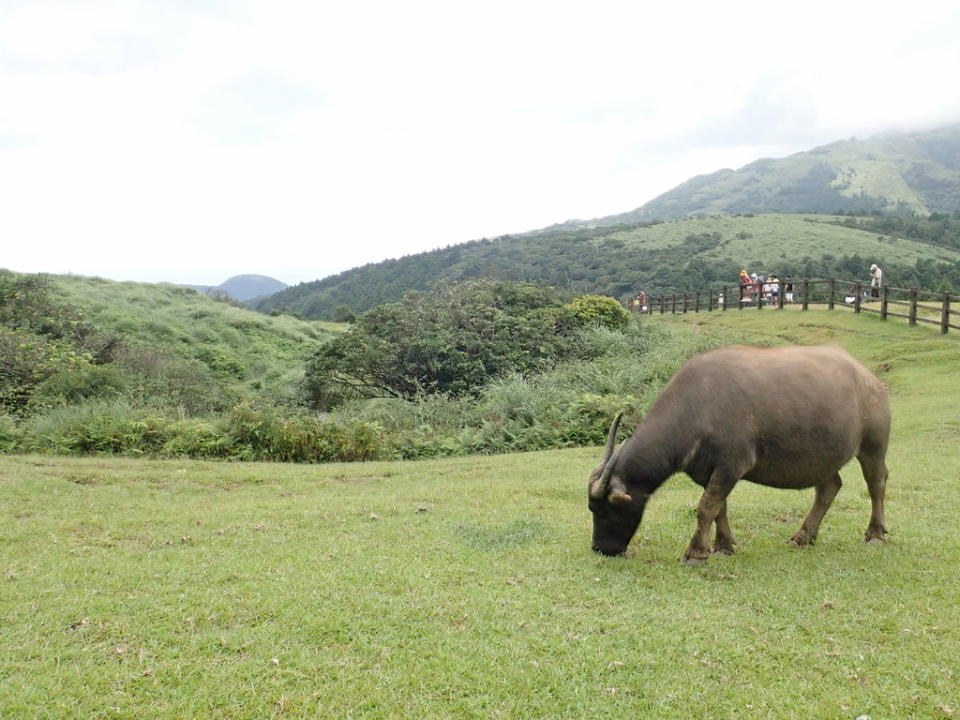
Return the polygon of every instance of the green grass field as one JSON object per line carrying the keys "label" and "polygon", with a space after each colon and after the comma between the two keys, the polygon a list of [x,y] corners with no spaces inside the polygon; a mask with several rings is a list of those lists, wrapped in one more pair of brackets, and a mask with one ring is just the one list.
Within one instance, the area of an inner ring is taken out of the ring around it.
{"label": "green grass field", "polygon": [[653,500],[626,558],[602,558],[591,552],[585,482],[601,451],[590,449],[416,462],[311,466],[0,455],[0,716],[14,718],[422,718],[858,718],[946,718],[960,716],[960,469],[959,338],[864,315],[770,311],[650,319],[687,325],[692,333],[734,333],[763,342],[840,342],[891,386],[894,418],[887,511],[890,539],[883,546],[862,543],[870,502],[855,462],[842,473],[846,484],[824,522],[817,545],[801,550],[786,543],[812,502],[812,491],[791,492],[741,484],[730,498],[730,519],[739,543],[736,556],[715,557],[700,569],[679,562],[693,529],[698,488],[685,477],[673,478]]}

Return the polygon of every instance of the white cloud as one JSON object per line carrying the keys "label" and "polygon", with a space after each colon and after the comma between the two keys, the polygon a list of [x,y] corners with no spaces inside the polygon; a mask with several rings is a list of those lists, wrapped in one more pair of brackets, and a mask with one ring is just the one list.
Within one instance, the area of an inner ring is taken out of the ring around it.
{"label": "white cloud", "polygon": [[121,278],[216,283],[240,271],[270,274],[288,282],[309,280],[359,264],[492,235],[632,209],[694,175],[792,152],[847,136],[960,118],[960,98],[951,89],[960,70],[960,11],[948,3],[913,2],[908,10],[869,3],[679,3],[656,5],[620,2],[351,3],[275,2],[63,2],[6,3],[0,11],[0,187],[5,209],[0,215],[1,265],[24,271],[75,272]]}

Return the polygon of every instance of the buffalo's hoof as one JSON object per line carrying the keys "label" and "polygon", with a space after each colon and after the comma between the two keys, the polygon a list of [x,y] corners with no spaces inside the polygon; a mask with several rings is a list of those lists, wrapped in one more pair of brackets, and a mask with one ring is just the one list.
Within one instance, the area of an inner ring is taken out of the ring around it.
{"label": "buffalo's hoof", "polygon": [[699,555],[701,554],[694,555],[689,553],[684,556],[683,563],[688,566],[700,566],[706,563],[709,555]]}
{"label": "buffalo's hoof", "polygon": [[787,541],[797,547],[803,547],[815,544],[816,536],[811,537],[802,532],[798,532]]}
{"label": "buffalo's hoof", "polygon": [[868,543],[876,543],[885,542],[886,538],[885,536],[887,532],[886,529],[869,528],[865,534],[864,541]]}
{"label": "buffalo's hoof", "polygon": [[734,546],[724,543],[722,544],[715,544],[712,550],[713,554],[731,556],[734,554]]}

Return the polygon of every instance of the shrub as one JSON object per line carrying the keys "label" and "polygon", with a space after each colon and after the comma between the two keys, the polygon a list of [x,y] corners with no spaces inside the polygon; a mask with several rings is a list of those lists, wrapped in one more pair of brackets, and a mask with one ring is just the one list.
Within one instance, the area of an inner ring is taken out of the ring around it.
{"label": "shrub", "polygon": [[571,350],[570,338],[557,330],[559,302],[551,289],[525,284],[481,280],[448,286],[431,293],[409,292],[402,303],[383,305],[359,317],[352,328],[320,348],[307,365],[305,388],[310,403],[316,408],[330,408],[351,397],[413,397],[422,393],[473,394],[490,379],[511,371],[530,372],[545,367]]}
{"label": "shrub", "polygon": [[565,307],[577,320],[581,327],[601,326],[613,330],[622,329],[627,326],[631,315],[612,297],[596,295],[584,295],[576,298],[569,303]]}
{"label": "shrub", "polygon": [[74,367],[62,369],[48,377],[36,387],[30,402],[31,408],[39,408],[74,404],[94,398],[109,399],[121,395],[128,383],[127,378],[115,365],[92,365],[88,363],[82,363]]}
{"label": "shrub", "polygon": [[380,428],[374,424],[360,421],[342,422],[321,419],[315,416],[295,415],[283,416],[275,408],[255,408],[247,403],[241,403],[230,410],[221,421],[221,429],[230,448],[230,456],[238,459],[295,462],[319,462],[369,460],[384,456],[378,451],[382,443]]}
{"label": "shrub", "polygon": [[167,427],[165,431],[165,441],[160,451],[162,455],[176,457],[211,458],[222,458],[230,456],[231,448],[229,440],[219,429],[215,420],[208,420],[196,418],[184,418],[171,423]]}
{"label": "shrub", "polygon": [[19,439],[19,430],[15,418],[8,415],[0,415],[0,453],[8,453],[13,452],[18,449]]}
{"label": "shrub", "polygon": [[165,442],[168,420],[153,411],[142,409],[133,409],[123,403],[115,402],[92,401],[82,404],[49,410],[24,422],[21,428],[21,449],[27,452],[47,452],[67,454],[142,454],[159,452]]}
{"label": "shrub", "polygon": [[199,361],[185,359],[170,353],[163,353],[135,347],[126,347],[119,352],[116,363],[129,377],[127,395],[133,404],[140,405],[156,404],[180,410],[189,415],[203,415],[222,410],[237,401],[235,394],[215,378],[209,368]]}

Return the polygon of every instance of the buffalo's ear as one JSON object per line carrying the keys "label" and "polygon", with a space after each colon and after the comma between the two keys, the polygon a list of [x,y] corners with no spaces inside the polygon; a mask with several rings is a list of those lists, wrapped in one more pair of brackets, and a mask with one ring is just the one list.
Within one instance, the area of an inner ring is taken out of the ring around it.
{"label": "buffalo's ear", "polygon": [[627,493],[620,491],[614,491],[609,494],[608,501],[612,506],[622,506],[631,503],[633,500],[632,496]]}

